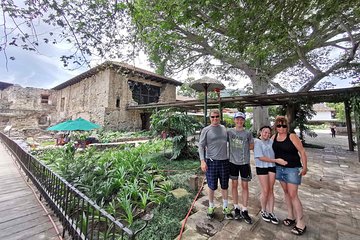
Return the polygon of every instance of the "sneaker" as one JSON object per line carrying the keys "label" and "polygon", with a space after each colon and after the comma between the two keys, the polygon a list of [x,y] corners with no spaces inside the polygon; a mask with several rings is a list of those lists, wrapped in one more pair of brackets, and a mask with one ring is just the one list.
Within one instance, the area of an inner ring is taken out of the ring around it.
{"label": "sneaker", "polygon": [[225,208],[223,208],[223,212],[224,216],[225,219],[229,220],[233,219],[233,216],[230,209],[227,207]]}
{"label": "sneaker", "polygon": [[208,220],[209,219],[213,219],[215,214],[215,208],[213,207],[209,207],[207,213]]}
{"label": "sneaker", "polygon": [[235,207],[234,214],[235,212],[235,217],[233,217],[237,220],[244,218],[242,217],[240,209],[236,208]]}
{"label": "sneaker", "polygon": [[248,211],[246,210],[242,211],[241,213],[246,223],[251,224],[252,224],[252,220],[250,216],[248,215]]}
{"label": "sneaker", "polygon": [[280,224],[279,223],[279,220],[278,219],[274,213],[268,213],[269,219],[270,217],[271,223],[272,223],[276,225]]}
{"label": "sneaker", "polygon": [[266,211],[262,210],[261,210],[260,214],[261,214],[262,219],[267,222],[270,222],[271,220],[270,216],[269,215]]}

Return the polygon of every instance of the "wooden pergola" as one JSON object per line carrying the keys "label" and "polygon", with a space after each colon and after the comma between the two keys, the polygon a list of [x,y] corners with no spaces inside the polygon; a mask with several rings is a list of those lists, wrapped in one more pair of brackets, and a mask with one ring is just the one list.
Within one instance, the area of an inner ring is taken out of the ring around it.
{"label": "wooden pergola", "polygon": [[[354,152],[354,144],[352,140],[353,136],[352,132],[351,115],[351,106],[350,101],[353,96],[360,96],[360,87],[353,87],[351,88],[345,88],[325,90],[304,92],[273,94],[250,95],[238,96],[224,97],[214,100],[208,100],[208,104],[236,103],[246,107],[280,105],[291,104],[312,103],[331,102],[335,103],[340,102],[344,102],[345,106],[345,112],[348,137],[349,150]],[[203,108],[204,100],[189,100],[187,101],[181,101],[165,102],[127,106],[127,110],[143,110],[173,107],[189,109],[198,109]],[[355,121],[357,131],[359,131],[358,120]],[[360,161],[360,152],[358,156]],[[360,149],[358,145],[358,153]]]}

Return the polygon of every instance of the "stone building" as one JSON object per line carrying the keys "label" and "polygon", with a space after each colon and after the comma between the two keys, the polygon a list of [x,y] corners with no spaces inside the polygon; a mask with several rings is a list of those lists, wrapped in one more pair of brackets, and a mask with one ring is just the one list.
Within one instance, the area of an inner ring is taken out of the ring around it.
{"label": "stone building", "polygon": [[14,129],[22,130],[26,129],[28,131],[34,129],[43,129],[49,126],[53,119],[57,119],[56,108],[56,97],[54,90],[34,88],[28,87],[24,88],[18,85],[0,82],[0,128],[2,129],[6,126],[10,126]]}
{"label": "stone building", "polygon": [[[181,85],[182,83],[166,77],[123,63],[108,61],[81,74],[49,90],[45,89],[27,88],[23,88],[17,85],[12,85],[8,86],[3,82],[3,89],[0,89],[0,120],[3,126],[10,123],[14,127],[23,127],[46,128],[49,126],[68,119],[75,119],[79,117],[92,121],[100,125],[106,129],[119,130],[131,130],[148,129],[151,112],[140,110],[127,110],[127,106],[149,103],[175,101],[176,97],[176,87]],[[11,113],[11,118],[5,117]]]}

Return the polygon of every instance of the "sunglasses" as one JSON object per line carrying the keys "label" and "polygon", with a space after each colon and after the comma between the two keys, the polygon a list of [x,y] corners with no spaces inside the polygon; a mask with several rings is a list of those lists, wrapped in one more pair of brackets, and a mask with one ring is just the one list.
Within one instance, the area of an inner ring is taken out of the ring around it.
{"label": "sunglasses", "polygon": [[280,127],[284,128],[287,128],[287,125],[285,125],[279,124],[275,126],[278,128],[282,128]]}
{"label": "sunglasses", "polygon": [[219,118],[219,115],[215,116],[209,116],[212,118]]}

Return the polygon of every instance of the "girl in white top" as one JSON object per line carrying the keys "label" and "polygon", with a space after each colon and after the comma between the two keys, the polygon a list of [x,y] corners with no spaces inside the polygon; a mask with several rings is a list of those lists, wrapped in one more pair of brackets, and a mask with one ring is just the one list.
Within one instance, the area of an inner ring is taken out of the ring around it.
{"label": "girl in white top", "polygon": [[255,139],[254,146],[254,156],[256,168],[256,172],[258,177],[261,189],[261,216],[264,221],[273,223],[278,225],[279,221],[273,212],[274,208],[274,197],[273,188],[275,181],[276,170],[275,163],[286,166],[287,162],[281,158],[275,159],[275,155],[272,146],[274,140],[270,139],[271,133],[271,128],[268,126],[264,126],[260,128],[260,139]]}

